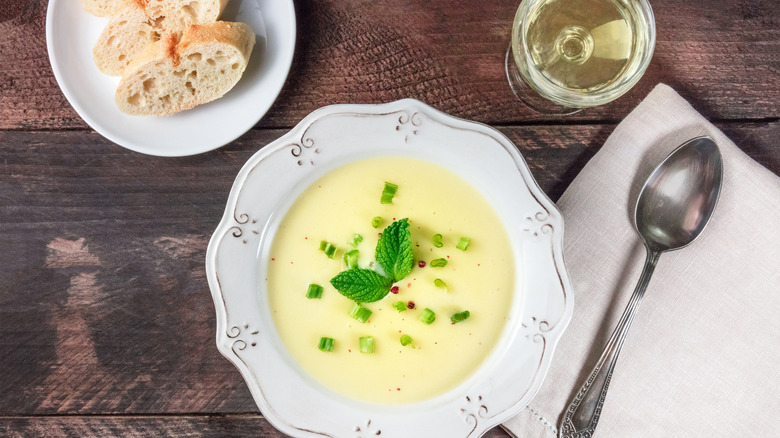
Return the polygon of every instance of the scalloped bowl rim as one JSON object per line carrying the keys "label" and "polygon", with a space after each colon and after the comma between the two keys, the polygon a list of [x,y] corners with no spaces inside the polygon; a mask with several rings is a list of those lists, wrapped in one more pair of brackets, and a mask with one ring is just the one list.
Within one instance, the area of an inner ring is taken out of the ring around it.
{"label": "scalloped bowl rim", "polygon": [[[573,314],[573,297],[562,254],[563,217],[551,200],[541,190],[515,145],[499,131],[483,124],[450,116],[412,98],[381,104],[343,104],[327,106],[314,111],[283,136],[260,149],[245,163],[234,181],[223,216],[210,241],[206,256],[206,272],[216,310],[216,340],[219,351],[239,369],[263,415],[278,429],[292,436],[354,436],[381,431],[382,436],[478,436],[519,412],[535,396],[549,368],[555,347]],[[433,161],[462,175],[472,172],[470,180],[494,206],[504,198],[498,212],[512,238],[518,254],[525,254],[517,264],[535,268],[517,275],[524,291],[513,303],[510,321],[501,340],[478,370],[462,384],[435,398],[407,405],[382,405],[350,399],[326,388],[303,372],[283,347],[263,301],[264,262],[275,228],[299,193],[325,173],[345,163],[368,156],[401,155]],[[494,166],[487,174],[469,170],[482,160]],[[479,182],[501,177],[507,180],[509,189],[493,180],[482,187]],[[372,139],[381,146],[362,140],[370,132],[380,133]],[[284,190],[260,190],[281,181]],[[469,142],[482,142],[478,156]],[[539,261],[526,261],[532,253]],[[517,211],[529,211],[518,218]]]}

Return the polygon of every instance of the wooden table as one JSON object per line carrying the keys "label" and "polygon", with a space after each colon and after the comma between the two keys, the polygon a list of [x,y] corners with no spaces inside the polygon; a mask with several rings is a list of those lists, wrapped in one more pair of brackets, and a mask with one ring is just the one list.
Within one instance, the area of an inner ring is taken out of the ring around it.
{"label": "wooden table", "polygon": [[[6,0],[0,8],[0,292],[0,436],[280,436],[260,414],[237,370],[216,351],[214,310],[203,267],[207,243],[220,218],[235,175],[249,156],[288,130],[313,109],[332,103],[377,103],[412,96],[446,112],[497,127],[518,145],[543,189],[556,200],[621,119],[660,81],[671,85],[751,156],[776,173],[780,171],[780,2],[772,0],[653,0],[658,32],[655,56],[645,76],[632,91],[611,104],[563,118],[535,114],[516,101],[506,82],[503,61],[517,0],[485,1],[442,0],[434,2],[373,0],[296,1],[299,42],[289,79],[274,106],[253,130],[219,150],[188,158],[161,158],[142,155],[116,146],[93,131],[76,115],[58,88],[48,62],[44,32],[46,0]],[[499,427],[487,436],[507,436]]]}

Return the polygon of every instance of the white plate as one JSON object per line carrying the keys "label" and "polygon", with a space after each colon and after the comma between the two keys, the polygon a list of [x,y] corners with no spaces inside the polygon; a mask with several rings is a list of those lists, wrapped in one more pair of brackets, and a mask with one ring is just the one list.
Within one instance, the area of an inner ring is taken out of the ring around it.
{"label": "white plate", "polygon": [[[537,392],[551,362],[553,350],[572,314],[573,301],[561,254],[563,226],[561,213],[539,188],[515,146],[499,132],[484,125],[451,117],[413,99],[378,105],[335,105],[315,111],[287,134],[256,153],[239,172],[228,199],[226,211],[209,244],[206,257],[207,276],[215,304],[217,319],[217,347],[242,373],[260,410],[275,427],[292,436],[342,436],[421,437],[476,437],[520,411]],[[266,262],[276,228],[292,202],[308,185],[332,169],[355,160],[376,156],[405,156],[431,161],[454,171],[476,187],[494,207],[505,224],[517,262],[516,291],[508,324],[497,346],[476,373],[454,389],[438,397],[409,405],[379,405],[348,399],[311,380],[292,359],[277,334],[268,306],[265,281]]]}
{"label": "white plate", "polygon": [[235,87],[220,99],[168,117],[132,116],[120,112],[113,101],[119,78],[101,74],[92,60],[92,48],[109,19],[94,17],[82,10],[80,1],[74,0],[50,0],[47,13],[46,32],[49,57],[55,77],[65,96],[82,119],[96,131],[116,144],[141,153],[162,156],[185,156],[209,151],[229,143],[253,127],[268,110],[278,95],[286,79],[293,57],[296,34],[295,13],[292,0],[231,0],[221,16],[223,20],[244,22],[252,26],[258,38],[244,75]]}

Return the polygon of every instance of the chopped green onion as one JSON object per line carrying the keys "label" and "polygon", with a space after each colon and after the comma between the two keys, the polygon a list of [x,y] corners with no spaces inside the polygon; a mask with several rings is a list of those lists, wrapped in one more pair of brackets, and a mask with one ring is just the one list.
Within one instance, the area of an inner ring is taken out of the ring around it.
{"label": "chopped green onion", "polygon": [[443,246],[443,236],[440,234],[435,234],[432,238],[433,245],[438,248],[444,247]]}
{"label": "chopped green onion", "polygon": [[357,247],[360,242],[362,242],[363,238],[360,234],[356,233],[355,233],[352,238],[352,239],[348,244],[353,247]]}
{"label": "chopped green onion", "polygon": [[384,221],[382,217],[378,216],[374,217],[373,217],[371,221],[371,224],[373,228],[377,228],[381,226],[382,225]]}
{"label": "chopped green onion", "polygon": [[402,334],[400,338],[400,342],[402,346],[406,346],[412,343],[413,340],[412,339],[409,335],[405,334]]}
{"label": "chopped green onion", "polygon": [[371,335],[366,337],[359,337],[359,348],[361,353],[374,353],[375,349],[374,339]]}
{"label": "chopped green onion", "polygon": [[319,345],[318,346],[319,350],[323,351],[324,352],[330,352],[333,350],[335,342],[333,338],[325,337],[321,337],[319,341]]}
{"label": "chopped green onion", "polygon": [[319,249],[325,253],[329,258],[333,259],[337,249],[334,245],[329,242],[323,240],[320,243]]}
{"label": "chopped green onion", "polygon": [[438,258],[431,261],[430,264],[431,267],[445,267],[448,263],[446,259],[442,258]]}
{"label": "chopped green onion", "polygon": [[343,259],[349,270],[350,269],[358,269],[358,262],[359,250],[354,249],[344,254]]}
{"label": "chopped green onion", "polygon": [[450,319],[451,319],[452,323],[457,323],[465,320],[469,318],[471,313],[467,310],[457,313],[453,314]]}
{"label": "chopped green onion", "polygon": [[445,290],[445,292],[448,292],[448,287],[444,281],[438,278],[434,280],[434,284],[437,288],[441,288]]}
{"label": "chopped green onion", "polygon": [[434,321],[436,317],[435,312],[428,308],[425,308],[421,314],[419,318],[420,320],[421,321],[427,325],[429,325],[434,322]]}
{"label": "chopped green onion", "polygon": [[364,323],[368,320],[372,313],[370,309],[364,307],[359,303],[355,303],[355,304],[350,311],[349,315],[353,318],[357,320],[362,323]]}
{"label": "chopped green onion", "polygon": [[466,251],[470,243],[470,238],[466,237],[461,237],[458,242],[456,246],[456,248],[460,249],[461,250]]}
{"label": "chopped green onion", "polygon": [[399,301],[395,303],[394,302],[393,307],[399,312],[401,312],[406,310],[407,306],[407,304],[402,301]]}
{"label": "chopped green onion", "polygon": [[313,299],[317,299],[321,298],[323,291],[323,287],[320,285],[312,283],[313,284],[309,284],[308,289],[306,294],[306,298]]}
{"label": "chopped green onion", "polygon": [[380,201],[381,204],[392,204],[393,199],[397,191],[398,187],[396,184],[385,182],[383,190]]}

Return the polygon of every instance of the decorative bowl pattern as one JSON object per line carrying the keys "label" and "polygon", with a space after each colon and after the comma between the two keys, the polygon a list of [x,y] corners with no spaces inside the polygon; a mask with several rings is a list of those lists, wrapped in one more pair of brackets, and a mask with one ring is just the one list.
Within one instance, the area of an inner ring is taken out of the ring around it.
{"label": "decorative bowl pattern", "polygon": [[[206,258],[207,275],[216,308],[217,347],[240,370],[260,410],[275,427],[289,435],[305,437],[428,437],[432,436],[477,437],[518,412],[532,399],[545,377],[556,344],[572,316],[573,300],[562,257],[563,220],[559,211],[538,187],[516,147],[498,131],[482,124],[454,118],[417,101],[408,99],[380,105],[335,105],[316,110],[284,136],[261,149],[241,168],[229,196],[226,211],[210,242]],[[376,156],[404,156],[431,161],[454,171],[472,184],[492,204],[503,221],[512,244],[517,268],[515,295],[504,335],[476,373],[453,389],[435,398],[408,405],[380,405],[349,399],[326,388],[307,375],[289,355],[276,332],[268,306],[265,285],[266,261],[274,234],[290,205],[305,188],[329,171],[351,161]]]}

